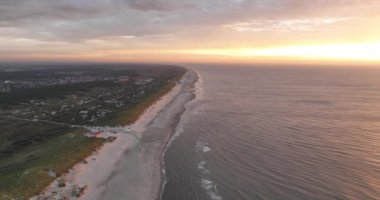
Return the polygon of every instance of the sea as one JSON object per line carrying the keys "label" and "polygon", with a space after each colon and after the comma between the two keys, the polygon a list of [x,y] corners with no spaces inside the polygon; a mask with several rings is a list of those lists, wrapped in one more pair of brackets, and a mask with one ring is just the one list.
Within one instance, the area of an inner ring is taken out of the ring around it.
{"label": "sea", "polygon": [[190,66],[198,75],[198,81],[194,87],[195,99],[188,103],[164,156],[165,175],[166,179],[162,195],[162,200],[380,200],[380,68],[375,68],[356,66],[345,67],[341,66],[267,66],[211,65]]}

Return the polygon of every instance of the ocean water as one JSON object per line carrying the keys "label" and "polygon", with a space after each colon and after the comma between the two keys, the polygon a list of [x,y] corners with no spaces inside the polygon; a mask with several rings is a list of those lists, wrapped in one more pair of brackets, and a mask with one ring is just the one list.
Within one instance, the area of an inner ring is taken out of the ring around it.
{"label": "ocean water", "polygon": [[199,79],[195,89],[196,97],[193,101],[187,104],[176,131],[176,136],[167,149],[164,159],[166,171],[166,184],[162,196],[162,200],[320,200],[380,200],[380,69],[357,67],[291,67],[229,66],[195,66]]}

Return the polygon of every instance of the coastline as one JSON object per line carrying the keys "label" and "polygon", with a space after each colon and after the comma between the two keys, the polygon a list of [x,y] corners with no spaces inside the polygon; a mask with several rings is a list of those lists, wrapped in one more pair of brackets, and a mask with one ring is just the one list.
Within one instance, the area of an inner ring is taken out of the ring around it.
{"label": "coastline", "polygon": [[[111,143],[107,143],[99,150],[91,156],[86,159],[85,163],[78,164],[68,173],[54,181],[41,195],[31,198],[32,200],[45,197],[62,198],[70,196],[70,199],[96,200],[97,199],[121,199],[125,197],[132,199],[159,199],[160,192],[162,188],[162,156],[179,120],[179,116],[183,113],[185,104],[193,98],[192,88],[196,81],[197,76],[192,70],[188,70],[173,88],[145,110],[135,123],[124,127],[93,127],[103,130],[101,137],[117,136],[116,140]],[[82,189],[83,195],[77,198],[71,196],[74,188]],[[58,187],[60,179],[65,181],[65,187]]]}
{"label": "coastline", "polygon": [[164,193],[167,182],[165,160],[165,156],[168,149],[171,145],[176,139],[183,131],[184,122],[186,121],[188,116],[186,112],[190,109],[191,109],[193,104],[197,102],[202,96],[203,95],[203,91],[201,87],[203,81],[201,76],[197,70],[192,70],[196,79],[197,80],[193,83],[191,91],[192,91],[192,99],[187,102],[183,107],[183,111],[179,117],[177,118],[177,122],[173,132],[166,144],[161,157],[162,161],[161,169],[162,171],[162,176],[164,179],[160,187],[160,191],[159,195],[158,200],[162,200],[162,197]]}

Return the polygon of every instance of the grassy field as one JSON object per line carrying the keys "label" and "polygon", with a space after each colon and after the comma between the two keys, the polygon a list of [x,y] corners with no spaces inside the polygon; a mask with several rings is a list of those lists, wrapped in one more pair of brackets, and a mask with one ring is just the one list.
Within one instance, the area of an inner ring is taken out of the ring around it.
{"label": "grassy field", "polygon": [[[74,129],[64,130],[55,136],[35,142],[13,152],[11,156],[3,157],[0,161],[0,199],[4,200],[13,199],[26,199],[37,194],[52,182],[57,177],[53,176],[49,176],[49,171],[57,176],[61,175],[74,166],[78,162],[91,155],[94,150],[100,147],[105,141],[104,139],[87,137],[83,134],[86,130],[78,128]],[[31,132],[30,135],[41,134],[42,125],[36,124],[34,130],[40,130],[35,132]],[[11,123],[21,123],[15,120]],[[3,132],[8,131],[3,129]],[[22,122],[25,126],[25,122]]]}

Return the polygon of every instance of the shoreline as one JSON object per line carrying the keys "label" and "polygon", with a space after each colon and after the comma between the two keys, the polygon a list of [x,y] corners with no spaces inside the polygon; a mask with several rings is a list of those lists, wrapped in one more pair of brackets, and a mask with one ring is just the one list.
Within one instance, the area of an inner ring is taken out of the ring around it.
{"label": "shoreline", "polygon": [[194,75],[196,79],[192,86],[191,90],[193,94],[191,99],[185,104],[183,106],[183,110],[181,114],[176,118],[177,120],[176,127],[175,125],[174,130],[166,144],[161,156],[161,164],[162,162],[161,168],[162,176],[164,179],[161,183],[159,195],[157,199],[158,200],[162,200],[162,196],[165,190],[165,189],[167,182],[166,172],[165,159],[164,161],[165,157],[167,151],[170,146],[180,134],[183,130],[180,129],[183,129],[183,120],[185,120],[185,113],[190,105],[196,101],[201,94],[200,93],[200,87],[202,84],[202,80],[200,75],[198,71],[192,70],[191,70]]}
{"label": "shoreline", "polygon": [[188,101],[181,106],[182,108],[181,110],[173,119],[175,126],[171,127],[174,128],[169,137],[165,143],[164,147],[161,153],[161,163],[160,167],[161,175],[161,183],[159,189],[158,195],[156,199],[158,200],[162,200],[162,195],[164,191],[166,183],[167,183],[165,173],[165,159],[164,161],[165,154],[167,150],[170,146],[171,142],[173,142],[176,136],[178,126],[181,121],[182,116],[186,110],[186,105],[194,100],[196,97],[195,91],[194,91],[199,78],[198,74],[194,71],[192,71],[188,70],[188,73],[192,73],[192,74],[195,78],[194,83],[193,81],[191,85],[190,92],[192,93],[189,97]]}
{"label": "shoreline", "polygon": [[[85,163],[76,164],[73,169],[63,176],[56,179],[41,195],[31,198],[32,200],[45,197],[63,198],[68,196],[72,199],[94,200],[99,199],[121,199],[126,196],[132,199],[160,199],[160,193],[163,189],[162,176],[163,158],[164,152],[173,134],[176,126],[187,102],[192,100],[191,96],[192,88],[196,81],[196,74],[190,70],[187,71],[173,88],[145,110],[136,122],[128,126],[120,127],[94,127],[103,129],[102,137],[117,136],[116,140],[111,143],[107,143],[98,151],[86,159]],[[82,188],[83,195],[77,198],[70,197],[73,188]],[[61,188],[57,186],[62,178],[65,180],[66,186]]]}

